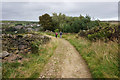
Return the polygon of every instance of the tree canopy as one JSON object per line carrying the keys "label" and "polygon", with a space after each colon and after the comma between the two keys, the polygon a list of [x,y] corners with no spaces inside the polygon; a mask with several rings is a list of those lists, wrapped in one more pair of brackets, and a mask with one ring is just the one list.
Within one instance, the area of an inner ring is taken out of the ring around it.
{"label": "tree canopy", "polygon": [[39,24],[41,24],[41,26],[42,26],[44,30],[53,30],[52,21],[52,17],[50,17],[50,15],[46,13],[47,14],[45,14],[41,16],[39,16],[39,21],[40,19]]}
{"label": "tree canopy", "polygon": [[67,16],[66,15],[61,13],[57,14],[58,13],[53,13],[51,17],[49,14],[45,14],[39,17],[39,21],[40,19],[39,23],[43,26],[44,30],[49,30],[54,31],[55,29],[59,29],[61,31],[66,32],[70,32],[73,33],[71,32],[77,33],[81,30],[86,30],[90,29],[99,25],[97,20],[93,21],[91,21],[91,17],[87,15],[85,16],[80,15],[79,17],[75,17]]}

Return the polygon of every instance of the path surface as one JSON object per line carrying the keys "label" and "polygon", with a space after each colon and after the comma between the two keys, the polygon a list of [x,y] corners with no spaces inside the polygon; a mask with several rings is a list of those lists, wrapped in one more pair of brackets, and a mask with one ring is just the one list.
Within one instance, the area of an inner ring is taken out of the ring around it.
{"label": "path surface", "polygon": [[41,73],[40,78],[91,78],[91,75],[85,62],[80,55],[72,45],[67,41],[63,39],[57,38],[59,39],[57,39],[53,37],[52,38],[51,36],[52,40],[56,41],[57,44],[58,42],[58,46],[54,52],[53,56],[51,57],[49,61],[45,66],[42,72]]}

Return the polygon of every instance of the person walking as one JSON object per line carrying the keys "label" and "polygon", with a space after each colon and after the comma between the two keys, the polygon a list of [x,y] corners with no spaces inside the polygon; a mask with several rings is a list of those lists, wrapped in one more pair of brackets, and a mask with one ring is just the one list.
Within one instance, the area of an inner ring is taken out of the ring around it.
{"label": "person walking", "polygon": [[57,38],[58,33],[56,31],[55,36]]}
{"label": "person walking", "polygon": [[62,32],[60,30],[60,38],[62,38]]}

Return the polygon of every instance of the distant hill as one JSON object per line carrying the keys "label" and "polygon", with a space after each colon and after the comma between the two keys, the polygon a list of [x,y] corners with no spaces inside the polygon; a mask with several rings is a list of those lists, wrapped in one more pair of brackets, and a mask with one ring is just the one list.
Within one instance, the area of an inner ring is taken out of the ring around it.
{"label": "distant hill", "polygon": [[100,22],[104,22],[112,24],[118,24],[120,21],[102,21]]}

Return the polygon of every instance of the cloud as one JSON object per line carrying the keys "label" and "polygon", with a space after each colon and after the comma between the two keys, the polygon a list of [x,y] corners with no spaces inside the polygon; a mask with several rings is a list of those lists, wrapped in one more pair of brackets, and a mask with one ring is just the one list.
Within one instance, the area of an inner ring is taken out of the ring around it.
{"label": "cloud", "polygon": [[38,22],[38,17],[46,13],[50,14],[51,16],[53,12],[59,13],[63,13],[67,15],[68,16],[79,16],[80,14],[85,15],[87,14],[97,19],[97,18],[102,20],[103,19],[108,19],[109,21],[109,18],[117,17],[118,15],[118,9],[117,9],[118,7],[117,2],[3,2],[2,5],[2,16],[3,20],[37,20]]}
{"label": "cloud", "polygon": [[118,2],[120,0],[2,0],[2,2]]}

